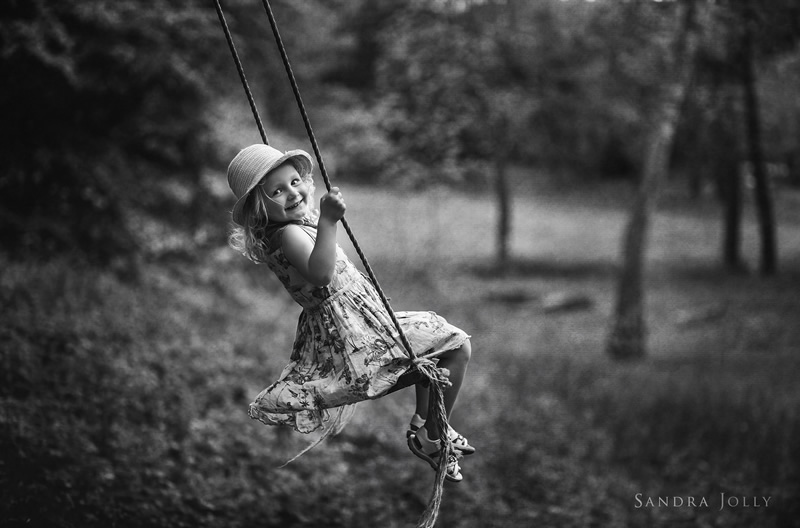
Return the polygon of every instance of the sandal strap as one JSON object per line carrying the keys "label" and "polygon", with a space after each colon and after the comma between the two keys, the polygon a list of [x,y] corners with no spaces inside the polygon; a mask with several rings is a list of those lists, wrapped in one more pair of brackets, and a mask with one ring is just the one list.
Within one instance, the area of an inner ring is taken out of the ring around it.
{"label": "sandal strap", "polygon": [[[427,461],[433,469],[437,469],[440,463],[440,459],[442,452],[441,447],[429,453],[423,450],[420,440],[415,435],[409,437],[409,446],[414,454]],[[448,479],[456,482],[460,481],[463,477],[458,461],[461,457],[457,450],[450,450],[447,458],[445,461],[445,471]],[[435,445],[441,446],[441,441],[437,440]]]}

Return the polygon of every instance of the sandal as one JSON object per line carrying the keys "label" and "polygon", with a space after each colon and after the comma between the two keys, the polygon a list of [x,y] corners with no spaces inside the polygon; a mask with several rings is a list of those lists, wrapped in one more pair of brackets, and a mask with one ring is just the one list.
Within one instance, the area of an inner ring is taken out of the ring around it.
{"label": "sandal", "polygon": [[463,455],[470,455],[475,452],[475,448],[469,444],[468,440],[462,435],[450,427],[448,435],[450,441],[454,449],[459,451]]}
{"label": "sandal", "polygon": [[[415,434],[408,437],[408,445],[411,451],[418,457],[427,462],[434,470],[438,470],[441,451],[438,447],[441,444],[439,440],[431,443],[437,446],[436,450],[430,453],[425,453],[419,440]],[[459,482],[463,479],[458,462],[458,456],[452,452],[448,455],[446,468],[445,479],[451,482]]]}
{"label": "sandal", "polygon": [[[461,454],[466,456],[475,453],[475,448],[469,444],[468,439],[450,427],[448,436],[454,449],[458,451]],[[417,414],[414,414],[406,432],[407,439],[416,434],[421,426],[424,424],[424,420]]]}

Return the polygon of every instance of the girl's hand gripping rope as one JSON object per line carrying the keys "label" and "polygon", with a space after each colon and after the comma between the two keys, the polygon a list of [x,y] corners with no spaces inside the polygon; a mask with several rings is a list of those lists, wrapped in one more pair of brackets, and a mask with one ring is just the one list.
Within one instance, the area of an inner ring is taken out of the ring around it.
{"label": "girl's hand gripping rope", "polygon": [[332,187],[330,191],[323,195],[320,201],[320,219],[334,224],[344,217],[346,206],[341,193],[338,187]]}

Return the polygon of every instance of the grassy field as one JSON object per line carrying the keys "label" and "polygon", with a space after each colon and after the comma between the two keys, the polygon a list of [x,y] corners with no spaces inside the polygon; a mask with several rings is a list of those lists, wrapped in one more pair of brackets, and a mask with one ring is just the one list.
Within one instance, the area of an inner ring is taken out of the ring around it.
{"label": "grassy field", "polygon": [[[677,194],[667,195],[654,223],[648,262],[647,299],[650,353],[639,363],[614,363],[603,354],[614,294],[614,268],[630,190],[624,187],[582,188],[527,184],[514,199],[513,263],[503,274],[494,268],[494,211],[490,195],[467,195],[444,189],[400,191],[344,186],[349,220],[396,310],[433,309],[473,335],[474,357],[453,423],[480,451],[462,462],[465,482],[447,486],[439,527],[674,527],[800,527],[800,388],[800,296],[800,194],[782,190],[779,205],[782,274],[765,280],[754,274],[727,275],[718,270],[719,213],[712,201],[688,201]],[[43,265],[1,258],[0,277],[4,317],[0,327],[3,368],[1,525],[8,526],[400,527],[413,525],[426,504],[434,472],[408,452],[403,434],[414,402],[408,390],[360,406],[350,427],[286,468],[277,468],[309,439],[249,420],[245,406],[285,365],[299,312],[269,273],[221,247],[193,258],[166,258],[143,264],[139,278],[127,280],[59,258]],[[755,268],[757,232],[749,219],[745,234],[745,255]],[[564,295],[582,300],[573,310],[552,310],[550,302]],[[740,503],[720,503],[721,494]]]}

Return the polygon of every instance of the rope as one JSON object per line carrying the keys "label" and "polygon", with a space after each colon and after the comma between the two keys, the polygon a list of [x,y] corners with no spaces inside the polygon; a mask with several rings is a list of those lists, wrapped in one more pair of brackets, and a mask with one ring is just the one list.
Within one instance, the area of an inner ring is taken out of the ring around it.
{"label": "rope", "polygon": [[[451,383],[432,359],[415,355],[413,349],[376,276],[348,223],[343,216],[341,222],[369,277],[396,329],[405,351],[415,368],[430,382],[428,419],[433,419],[441,442],[440,457],[432,494],[427,507],[418,524],[418,528],[432,528],[435,524],[442,498],[447,463],[453,449],[448,439],[449,428],[444,404],[443,389]],[[277,25],[269,0],[261,0],[267,15],[309,139],[327,190],[331,190],[331,183],[314,133],[301,96],[297,82]],[[268,145],[264,130],[228,27],[225,21],[219,0],[215,0],[217,11],[252,111],[264,141]]]}
{"label": "rope", "polygon": [[[281,37],[277,25],[275,18],[268,0],[261,0],[266,12],[288,77],[310,142],[318,162],[320,172],[327,190],[330,191],[331,185],[318,144],[298,88],[297,82]],[[403,331],[399,322],[390,306],[388,299],[382,289],[365,255],[345,218],[341,218],[341,222],[365,268],[370,279],[373,284],[399,333],[400,338],[406,350],[407,355],[413,360],[417,359],[413,352],[413,349]]]}
{"label": "rope", "polygon": [[215,0],[215,6],[220,23],[222,27],[234,61],[236,65],[242,85],[244,89],[258,128],[261,137],[264,144],[270,145],[264,128],[257,109],[256,104],[249,86],[247,82],[243,67],[235,47],[230,30],[224,16],[222,8],[219,0]]}

